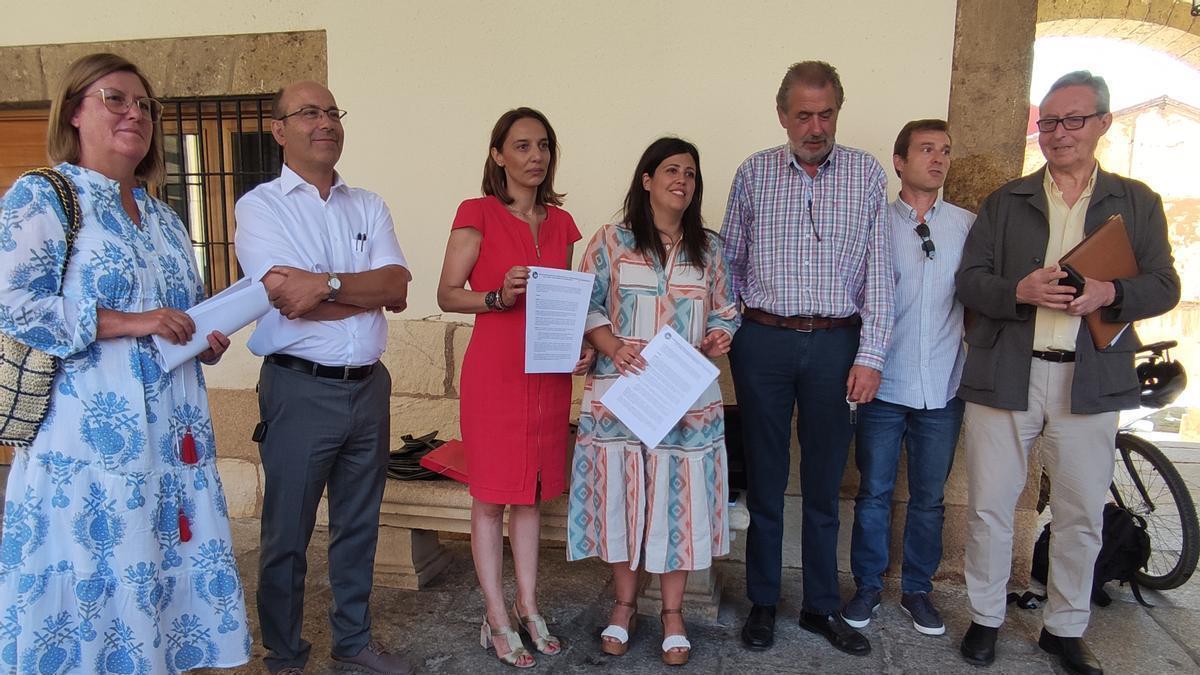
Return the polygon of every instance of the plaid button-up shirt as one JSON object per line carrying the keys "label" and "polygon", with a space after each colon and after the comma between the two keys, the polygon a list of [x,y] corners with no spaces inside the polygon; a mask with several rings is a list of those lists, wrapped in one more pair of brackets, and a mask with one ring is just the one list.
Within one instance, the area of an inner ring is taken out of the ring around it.
{"label": "plaid button-up shirt", "polygon": [[837,144],[812,178],[801,168],[786,144],[753,154],[736,171],[722,230],[734,297],[746,306],[783,316],[805,315],[843,318],[858,312],[863,320],[855,363],[882,371],[893,324],[894,283],[887,215],[886,177],[880,164],[866,152]]}

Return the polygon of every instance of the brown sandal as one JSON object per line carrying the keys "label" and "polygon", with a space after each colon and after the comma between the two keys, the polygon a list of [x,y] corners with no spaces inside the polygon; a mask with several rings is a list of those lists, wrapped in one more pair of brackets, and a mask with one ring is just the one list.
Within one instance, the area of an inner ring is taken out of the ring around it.
{"label": "brown sandal", "polygon": [[636,604],[620,600],[616,600],[614,604],[618,606],[628,607],[634,610],[628,622],[627,627],[623,627],[616,624],[609,624],[601,634],[601,650],[606,654],[617,656],[621,656],[627,653],[632,635],[636,629],[638,617]]}
{"label": "brown sandal", "polygon": [[[687,665],[690,655],[691,644],[685,635],[674,634],[670,635],[665,635],[665,616],[672,614],[682,615],[682,608],[664,609],[660,612],[660,619],[664,626],[664,639],[662,645],[662,660],[665,665]],[[682,651],[671,651],[677,649]]]}

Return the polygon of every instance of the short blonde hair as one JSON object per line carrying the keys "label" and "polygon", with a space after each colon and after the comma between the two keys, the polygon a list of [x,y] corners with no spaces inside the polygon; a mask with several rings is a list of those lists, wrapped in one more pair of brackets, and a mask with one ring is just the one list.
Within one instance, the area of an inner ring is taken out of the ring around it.
{"label": "short blonde hair", "polygon": [[[89,87],[97,80],[113,72],[131,72],[140,79],[148,96],[155,97],[149,81],[136,65],[121,56],[110,53],[94,53],[79,58],[69,66],[61,79],[52,101],[47,136],[47,150],[51,161],[74,163],[79,161],[81,151],[78,130],[70,123]],[[151,144],[147,154],[135,169],[135,177],[145,181],[159,181],[165,172],[161,126],[159,122],[153,122]]]}

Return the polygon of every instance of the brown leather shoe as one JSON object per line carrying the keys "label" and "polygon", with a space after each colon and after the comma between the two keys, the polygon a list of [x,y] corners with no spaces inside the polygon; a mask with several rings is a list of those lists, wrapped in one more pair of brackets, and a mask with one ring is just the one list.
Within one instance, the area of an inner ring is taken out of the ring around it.
{"label": "brown leather shoe", "polygon": [[388,652],[379,641],[372,640],[360,653],[352,657],[331,656],[334,668],[341,671],[364,672],[373,675],[411,675],[415,670],[414,666],[402,656]]}

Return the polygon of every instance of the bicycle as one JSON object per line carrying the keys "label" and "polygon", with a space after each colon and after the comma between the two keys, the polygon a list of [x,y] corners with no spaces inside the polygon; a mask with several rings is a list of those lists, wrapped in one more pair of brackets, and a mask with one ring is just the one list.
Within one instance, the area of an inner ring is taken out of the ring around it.
{"label": "bicycle", "polygon": [[[1115,462],[1113,482],[1110,486],[1111,501],[1144,519],[1151,539],[1151,555],[1145,567],[1136,574],[1137,582],[1144,587],[1159,590],[1174,589],[1186,583],[1195,570],[1200,556],[1200,524],[1193,499],[1180,473],[1166,456],[1155,444],[1134,434],[1134,421],[1119,427],[1115,440]],[[1141,383],[1141,405],[1146,408],[1161,409],[1173,402],[1186,386],[1186,374],[1181,363],[1170,358],[1169,350],[1177,346],[1177,341],[1164,341],[1143,346],[1136,354],[1138,376]],[[1050,487],[1048,476],[1043,469],[1037,510],[1040,514],[1048,504]]]}

